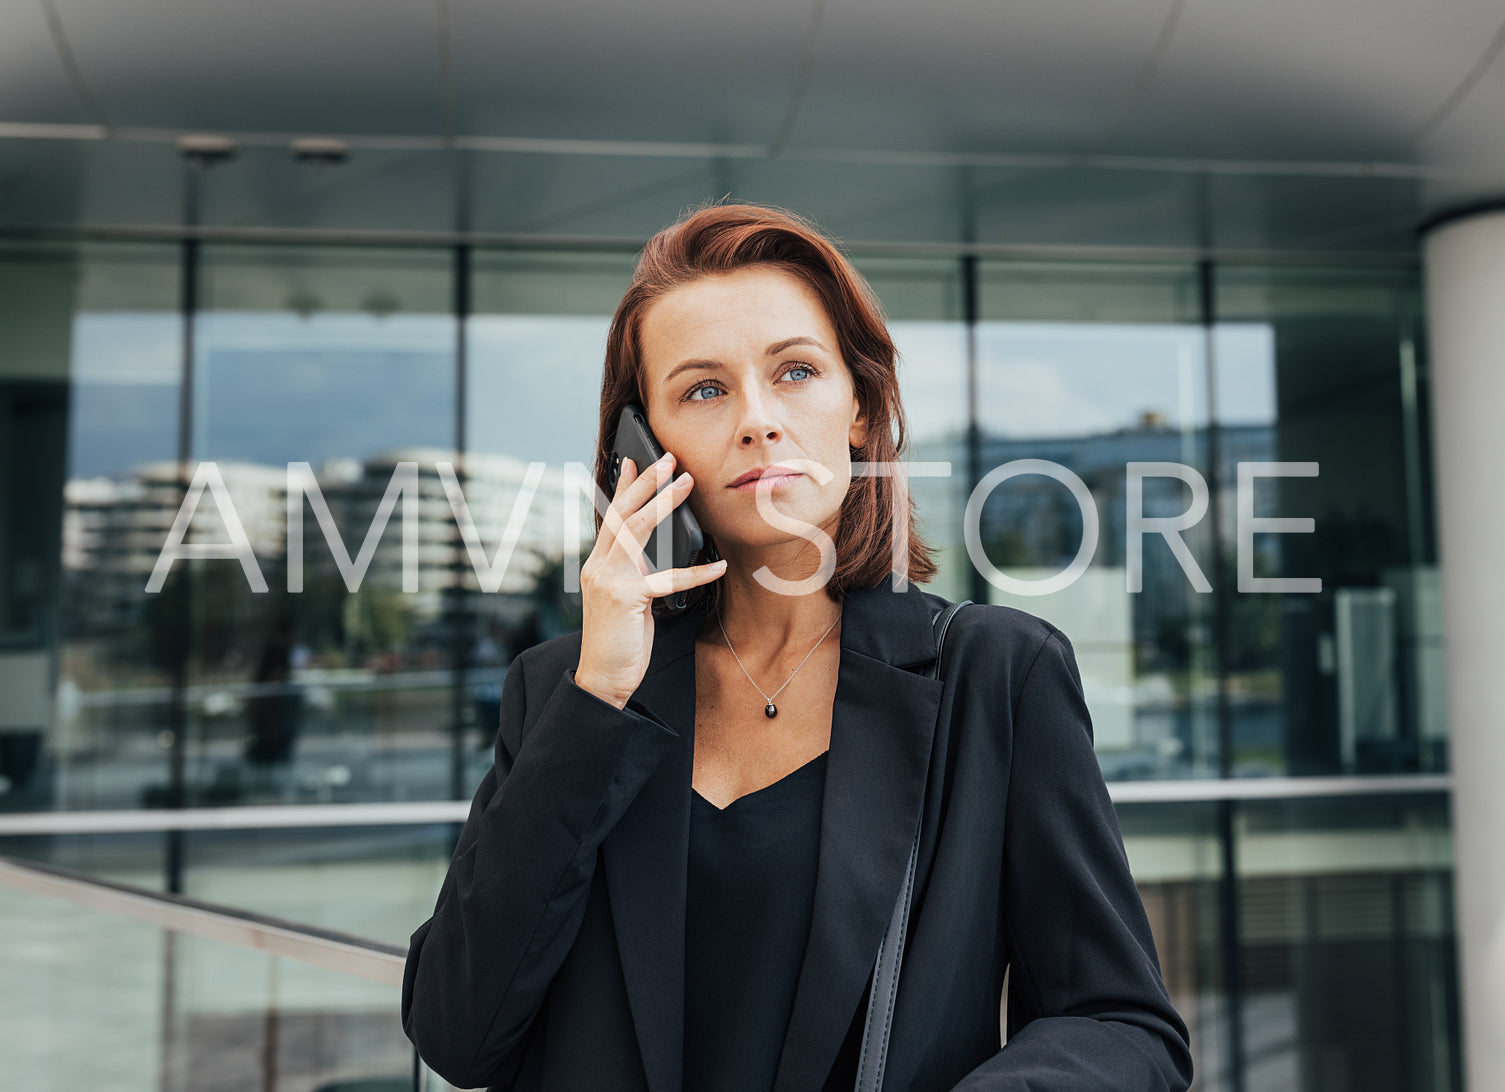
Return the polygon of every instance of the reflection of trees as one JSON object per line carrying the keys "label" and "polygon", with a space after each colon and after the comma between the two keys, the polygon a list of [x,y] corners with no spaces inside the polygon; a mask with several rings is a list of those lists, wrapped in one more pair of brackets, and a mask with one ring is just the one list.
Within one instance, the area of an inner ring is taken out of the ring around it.
{"label": "reflection of trees", "polygon": [[212,677],[225,669],[245,668],[247,637],[269,627],[267,619],[286,609],[276,573],[263,566],[271,588],[265,596],[253,593],[238,562],[219,560],[206,563],[176,562],[160,593],[146,596],[141,616],[148,659],[156,669],[169,674],[180,660],[187,661],[191,677]]}
{"label": "reflection of trees", "polygon": [[1189,615],[1184,611],[1159,616],[1155,628],[1152,647],[1148,649],[1137,649],[1134,668],[1136,676],[1153,671],[1184,671],[1190,668],[1192,646]]}
{"label": "reflection of trees", "polygon": [[1002,569],[1033,566],[1043,564],[1020,531],[1012,528],[1000,531],[995,531],[982,537],[981,541],[986,555],[995,567]]}
{"label": "reflection of trees", "polygon": [[[1229,671],[1267,668],[1275,665],[1279,647],[1282,594],[1242,593],[1237,591],[1237,562],[1235,554],[1225,553],[1222,571],[1233,584],[1228,599],[1227,650],[1227,667]],[[1254,578],[1279,576],[1266,556],[1256,551],[1251,561]]]}
{"label": "reflection of trees", "polygon": [[145,595],[142,608],[141,621],[144,643],[143,657],[152,668],[165,676],[170,674],[187,647],[187,634],[181,631],[179,621],[183,600],[190,592],[188,585],[191,573],[184,564],[178,563],[170,572],[158,593]]}
{"label": "reflection of trees", "polygon": [[[347,662],[411,646],[416,625],[414,612],[401,592],[364,582],[356,593],[349,593],[337,571],[308,573],[303,593],[287,593],[285,566],[280,560],[262,564],[269,591],[259,594],[252,592],[238,563],[216,560],[207,564],[177,563],[160,593],[144,597],[143,626],[147,657],[154,668],[168,674],[179,657],[187,657],[191,676],[203,679],[254,672],[262,652],[275,638],[308,648],[313,654]],[[188,596],[187,633],[180,633],[181,597]]]}
{"label": "reflection of trees", "polygon": [[[1263,670],[1276,666],[1280,639],[1281,594],[1239,593],[1236,588],[1237,573],[1235,552],[1228,551],[1223,554],[1223,568],[1209,577],[1229,581],[1225,671],[1231,672]],[[1157,670],[1190,670],[1197,642],[1212,635],[1213,603],[1199,604],[1198,620],[1194,622],[1186,610],[1164,613],[1156,621],[1153,636],[1153,646],[1136,659],[1136,673]],[[1253,559],[1253,574],[1257,579],[1279,575],[1266,557],[1256,553]]]}
{"label": "reflection of trees", "polygon": [[[583,623],[582,598],[579,592],[569,593],[564,592],[564,562],[562,558],[546,557],[541,559],[529,596],[535,617],[536,640],[540,641],[580,629]],[[581,553],[582,563],[589,550],[584,548]]]}
{"label": "reflection of trees", "polygon": [[413,644],[417,621],[416,613],[401,591],[364,581],[354,593],[347,590],[342,577],[336,571],[315,571],[307,575],[303,592],[297,596],[298,633],[302,641],[314,655],[356,664],[370,655],[407,648]]}
{"label": "reflection of trees", "polygon": [[398,591],[363,586],[356,592],[347,594],[343,604],[343,645],[349,655],[360,657],[374,653],[396,650],[410,643],[410,636],[413,630],[413,613]]}

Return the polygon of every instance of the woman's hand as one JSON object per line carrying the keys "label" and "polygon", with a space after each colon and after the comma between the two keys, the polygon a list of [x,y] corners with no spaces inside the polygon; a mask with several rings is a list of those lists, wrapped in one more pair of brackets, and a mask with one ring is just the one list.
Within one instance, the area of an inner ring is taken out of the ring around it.
{"label": "woman's hand", "polygon": [[653,573],[643,553],[652,530],[688,496],[694,483],[687,471],[661,492],[657,490],[672,472],[675,458],[669,453],[639,476],[631,460],[624,458],[612,503],[606,513],[596,542],[580,573],[583,605],[582,648],[575,684],[620,709],[624,707],[645,676],[655,634],[651,606],[653,598],[675,594],[718,578],[725,571],[726,561]]}

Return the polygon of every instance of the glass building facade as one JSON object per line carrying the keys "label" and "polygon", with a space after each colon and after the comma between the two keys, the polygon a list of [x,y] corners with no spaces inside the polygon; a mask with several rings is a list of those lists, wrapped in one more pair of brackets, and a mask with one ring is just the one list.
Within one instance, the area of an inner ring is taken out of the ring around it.
{"label": "glass building facade", "polygon": [[[0,243],[0,852],[402,944],[429,912],[458,828],[400,808],[469,798],[490,763],[503,672],[521,649],[579,626],[579,600],[563,591],[568,560],[589,550],[590,500],[572,487],[571,464],[593,466],[600,370],[608,319],[632,272],[631,248],[343,245],[205,239],[115,241],[30,237]],[[1139,260],[920,253],[898,246],[854,255],[885,306],[898,347],[913,461],[951,468],[911,479],[945,596],[1014,605],[1059,625],[1076,647],[1097,740],[1172,997],[1191,1028],[1201,1090],[1461,1089],[1447,784],[1448,756],[1420,272],[1414,264]],[[19,821],[42,814],[368,804],[364,824],[31,832]],[[331,1059],[401,1034],[389,999],[308,981],[299,1002],[324,1014]],[[191,952],[177,965],[179,1019],[210,1025],[236,1007],[207,988]],[[161,562],[169,538],[194,546],[243,541],[248,554]],[[182,1052],[161,1063],[183,1079],[194,1063]]]}

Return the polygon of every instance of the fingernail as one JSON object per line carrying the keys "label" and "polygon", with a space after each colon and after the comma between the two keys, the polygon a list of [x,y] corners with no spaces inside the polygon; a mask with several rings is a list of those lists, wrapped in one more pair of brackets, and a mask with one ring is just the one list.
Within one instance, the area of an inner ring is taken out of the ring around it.
{"label": "fingernail", "polygon": [[672,460],[672,453],[666,452],[659,458],[658,463],[662,465],[666,465]]}
{"label": "fingernail", "polygon": [[674,486],[677,487],[682,486],[688,482],[691,477],[690,473],[687,471],[680,475],[674,482]]}

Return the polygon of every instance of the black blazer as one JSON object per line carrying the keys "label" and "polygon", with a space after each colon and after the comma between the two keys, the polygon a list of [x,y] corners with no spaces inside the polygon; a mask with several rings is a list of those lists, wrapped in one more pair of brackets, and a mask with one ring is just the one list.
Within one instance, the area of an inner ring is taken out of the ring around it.
{"label": "black blazer", "polygon": [[[1143,906],[1127,865],[1115,813],[1092,749],[1091,723],[1071,645],[1062,632],[1029,613],[993,605],[964,608],[949,628],[944,678],[935,681],[914,673],[937,655],[930,617],[945,601],[910,585],[898,592],[888,582],[848,594],[844,606],[812,925],[773,1092],[850,1091],[876,954],[904,877],[916,822],[924,813],[918,866],[885,1080],[886,1090],[1146,1091],[1187,1088],[1192,1070],[1186,1027],[1168,1000]],[[695,710],[694,640],[704,614],[658,617],[648,673],[624,711],[574,685],[581,634],[561,636],[520,653],[505,677],[494,768],[482,779],[431,918],[412,934],[400,1003],[404,1030],[431,1068],[457,1086],[564,1092],[699,1092],[682,1089],[684,916]],[[999,1009],[1005,969],[1010,966],[1009,1038],[1000,1050]]]}

